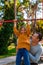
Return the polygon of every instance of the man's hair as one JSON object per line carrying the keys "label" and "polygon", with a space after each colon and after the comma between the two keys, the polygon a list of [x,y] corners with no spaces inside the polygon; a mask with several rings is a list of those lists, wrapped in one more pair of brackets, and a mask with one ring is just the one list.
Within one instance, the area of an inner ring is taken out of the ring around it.
{"label": "man's hair", "polygon": [[42,34],[39,32],[37,32],[39,40],[40,42],[42,38]]}

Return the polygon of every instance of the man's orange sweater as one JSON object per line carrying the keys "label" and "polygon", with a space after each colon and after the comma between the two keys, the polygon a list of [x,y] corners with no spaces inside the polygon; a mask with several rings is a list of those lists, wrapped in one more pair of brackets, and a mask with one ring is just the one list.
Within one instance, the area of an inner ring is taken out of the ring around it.
{"label": "man's orange sweater", "polygon": [[30,50],[30,37],[29,39],[30,31],[30,26],[28,25],[27,24],[26,33],[22,34],[15,28],[17,27],[14,27],[14,32],[17,36],[18,37],[18,41],[17,44],[18,42],[17,49],[19,49],[24,48],[28,50]]}

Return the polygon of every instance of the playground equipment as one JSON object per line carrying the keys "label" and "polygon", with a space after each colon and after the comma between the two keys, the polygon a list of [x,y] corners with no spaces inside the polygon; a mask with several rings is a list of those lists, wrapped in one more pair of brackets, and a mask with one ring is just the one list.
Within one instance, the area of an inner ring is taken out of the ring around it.
{"label": "playground equipment", "polygon": [[[0,20],[0,28],[3,24],[4,23],[12,23],[21,21],[22,22],[32,22],[32,31],[34,31],[34,33],[37,25],[37,23],[36,25],[37,21],[42,20],[43,20],[43,19],[27,19],[19,20],[15,19],[13,20]],[[36,24],[35,22],[36,20]]]}
{"label": "playground equipment", "polygon": [[[16,19],[12,20],[0,20],[0,23],[6,23],[4,22],[8,23],[9,21],[9,23],[14,22],[18,22],[18,20]],[[24,19],[19,21],[25,21],[23,22],[27,21],[25,22],[33,21],[37,20],[35,21],[39,20],[43,20],[43,18],[41,19]]]}

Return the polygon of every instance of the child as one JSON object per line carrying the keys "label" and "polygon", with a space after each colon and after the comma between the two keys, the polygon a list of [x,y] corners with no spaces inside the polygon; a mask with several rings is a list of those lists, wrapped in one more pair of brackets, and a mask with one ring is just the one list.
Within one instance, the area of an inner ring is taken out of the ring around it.
{"label": "child", "polygon": [[23,56],[24,60],[24,64],[26,65],[30,65],[29,56],[30,44],[29,38],[30,34],[30,27],[27,23],[27,27],[26,29],[23,25],[18,32],[18,30],[17,30],[16,26],[16,22],[14,22],[14,31],[15,35],[19,38],[18,39],[17,51],[18,49],[16,59],[16,65],[21,65],[21,59]]}

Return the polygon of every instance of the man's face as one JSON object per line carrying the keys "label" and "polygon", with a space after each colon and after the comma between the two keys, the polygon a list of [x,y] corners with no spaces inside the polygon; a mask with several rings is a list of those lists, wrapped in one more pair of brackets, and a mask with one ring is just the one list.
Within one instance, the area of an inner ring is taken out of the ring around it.
{"label": "man's face", "polygon": [[38,34],[36,33],[34,33],[32,37],[32,41],[34,42],[38,42],[39,41]]}

